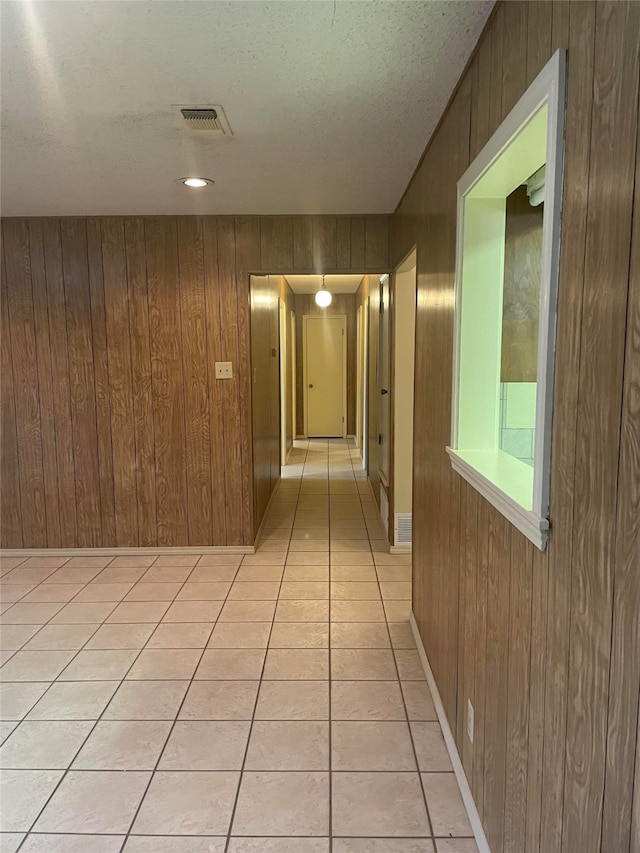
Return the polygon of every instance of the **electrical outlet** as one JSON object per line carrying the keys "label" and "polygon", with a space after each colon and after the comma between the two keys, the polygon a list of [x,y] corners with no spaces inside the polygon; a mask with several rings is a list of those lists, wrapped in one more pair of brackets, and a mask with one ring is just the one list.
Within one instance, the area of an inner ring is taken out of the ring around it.
{"label": "electrical outlet", "polygon": [[215,362],[215,379],[233,379],[232,362]]}
{"label": "electrical outlet", "polygon": [[474,708],[469,699],[468,698],[467,719],[467,733],[470,740],[472,744],[474,740]]}

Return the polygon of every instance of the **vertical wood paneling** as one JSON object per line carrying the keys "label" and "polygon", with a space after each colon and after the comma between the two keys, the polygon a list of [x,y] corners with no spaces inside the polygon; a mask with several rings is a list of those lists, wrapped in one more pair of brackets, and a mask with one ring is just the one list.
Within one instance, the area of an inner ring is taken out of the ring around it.
{"label": "vertical wood paneling", "polygon": [[10,548],[19,548],[23,546],[18,461],[18,451],[16,429],[16,420],[14,396],[10,323],[8,311],[7,282],[4,253],[4,239],[2,245],[2,278],[0,294],[2,323],[0,344],[2,375],[2,396],[1,419],[2,430],[1,443],[1,467],[3,491],[0,506],[0,517],[2,524],[3,542]]}
{"label": "vertical wood paneling", "polygon": [[476,667],[477,603],[476,568],[478,561],[478,514],[479,496],[476,490],[462,482],[463,494],[466,498],[465,525],[462,529],[461,573],[465,590],[465,601],[464,642],[460,647],[460,659],[463,669],[462,692],[458,698],[459,708],[458,715],[461,722],[457,743],[462,745],[461,757],[467,778],[472,782],[475,776],[474,767],[474,752],[473,745],[466,734],[467,699],[470,699],[475,708],[476,700],[475,671]]}
{"label": "vertical wood paneling", "polygon": [[[618,472],[618,506],[617,510],[611,671],[609,701],[606,776],[602,837],[615,849],[626,850],[630,843],[633,805],[634,765],[638,763],[640,754],[636,752],[636,732],[638,728],[638,696],[640,688],[640,656],[636,653],[640,646],[640,535],[640,215],[640,144],[637,144],[634,212],[623,391],[620,458]],[[636,836],[635,843],[631,839],[631,851],[640,848],[640,838]]]}
{"label": "vertical wood paneling", "polygon": [[211,519],[210,452],[209,419],[209,388],[206,353],[207,339],[204,285],[202,222],[199,218],[182,218],[178,219],[178,254],[184,393],[186,431],[187,515],[188,540],[190,545],[206,545],[211,543],[212,536]]}
{"label": "vertical wood paneling", "polygon": [[540,759],[545,744],[545,710],[544,693],[547,675],[546,641],[548,610],[549,560],[546,554],[534,554],[532,586],[530,670],[529,674],[530,692],[528,754],[527,801],[525,850],[529,853],[539,850],[542,813],[542,763]]}
{"label": "vertical wood paneling", "polygon": [[469,142],[469,148],[470,160],[474,159],[477,153],[477,148],[479,128],[478,126],[479,118],[477,105],[479,90],[479,57],[476,53],[470,69],[471,83],[470,127]]}
{"label": "vertical wood paneling", "polygon": [[[43,223],[51,354],[57,469],[61,539],[61,547],[72,547],[78,543],[77,514],[75,495],[75,460],[71,414],[71,398],[69,378],[68,348],[60,230],[60,221],[45,219]],[[25,547],[30,547],[30,540],[25,539]]]}
{"label": "vertical wood paneling", "polygon": [[25,221],[6,220],[3,225],[3,241],[5,253],[5,268],[8,314],[11,327],[11,342],[17,445],[19,463],[20,501],[23,539],[37,547],[46,547],[46,501],[44,480],[35,327],[32,292],[28,227]]}
{"label": "vertical wood paneling", "polygon": [[[502,111],[500,119],[504,118],[509,113],[526,89],[527,81],[528,16],[531,3],[517,1],[515,2],[505,2],[502,7],[504,11],[502,60],[503,64],[502,103]],[[497,127],[498,121],[493,127]]]}
{"label": "vertical wood paneling", "polygon": [[222,361],[222,348],[220,324],[217,219],[212,216],[203,217],[203,266],[205,286],[205,310],[206,314],[208,374],[209,381],[210,437],[210,455],[212,472],[216,473],[211,477],[212,501],[212,542],[227,542],[226,527],[224,477],[225,465],[223,393],[222,388],[224,381],[215,379],[215,361]]}
{"label": "vertical wood paneling", "polygon": [[238,365],[244,365],[245,369],[239,371],[239,394],[241,433],[242,473],[241,492],[243,507],[243,541],[253,541],[256,532],[253,514],[253,464],[251,432],[252,414],[250,330],[250,284],[249,275],[251,270],[265,267],[261,258],[260,237],[260,217],[249,216],[235,218],[237,302],[238,332]]}
{"label": "vertical wood paneling", "polygon": [[312,217],[308,216],[299,216],[294,218],[293,229],[293,265],[296,270],[310,270],[314,269],[313,244]]}
{"label": "vertical wood paneling", "polygon": [[154,422],[157,530],[158,545],[163,546],[187,543],[185,430],[182,365],[182,336],[179,322],[180,310],[178,278],[177,225],[174,218],[145,219],[145,231],[152,380],[152,395]]}
{"label": "vertical wood paneling", "polygon": [[336,220],[336,265],[339,270],[349,269],[351,266],[351,222],[349,216],[338,216]]}
{"label": "vertical wood paneling", "polygon": [[259,218],[260,234],[260,268],[268,270],[291,270],[294,266],[293,237],[293,218],[288,216],[264,216]]}
{"label": "vertical wood paneling", "polygon": [[458,633],[457,639],[459,656],[455,669],[457,678],[456,690],[457,704],[455,739],[460,748],[460,756],[468,776],[470,775],[468,750],[466,757],[467,764],[465,766],[465,739],[467,715],[466,701],[473,698],[467,691],[469,661],[465,647],[465,633],[468,629],[470,611],[476,604],[469,599],[469,580],[468,576],[466,548],[471,526],[468,517],[467,485],[465,481],[461,481],[460,486],[459,523],[460,527],[459,562],[459,595],[458,608],[459,616],[457,629]]}
{"label": "vertical wood paneling", "polygon": [[132,378],[135,391],[133,402],[136,457],[136,474],[138,505],[139,542],[141,546],[157,545],[157,522],[155,468],[155,439],[152,392],[151,350],[149,320],[149,301],[147,279],[144,221],[140,219],[128,219],[124,222],[129,304],[129,332],[131,343]]}
{"label": "vertical wood paneling", "polygon": [[[442,304],[443,318],[442,326],[445,331],[445,351],[448,355],[440,376],[442,399],[440,424],[440,464],[450,496],[446,522],[449,528],[448,547],[448,565],[446,569],[447,590],[445,602],[449,623],[448,634],[457,638],[456,629],[463,615],[458,606],[460,584],[461,527],[460,522],[461,478],[452,472],[447,454],[443,449],[450,441],[451,380],[453,367],[453,304],[446,296],[455,288],[455,264],[456,246],[455,233],[456,211],[456,199],[450,196],[445,199],[447,213],[446,226],[446,236],[443,242],[446,252],[446,261],[442,268],[445,273]],[[451,158],[449,167],[460,173],[466,169],[469,163],[471,124],[471,107],[472,84],[471,77],[467,75],[455,96],[449,116],[450,126],[451,151],[456,156]],[[448,683],[446,690],[448,710],[452,717],[465,714],[464,699],[457,697],[456,672],[460,651],[457,642],[446,644],[446,668]]]}
{"label": "vertical wood paneling", "polygon": [[[111,427],[113,437],[115,521],[117,539],[119,543],[135,546],[139,545],[138,500],[136,474],[136,457],[133,400],[133,383],[131,367],[131,349],[126,257],[123,220],[115,219],[102,219],[103,263],[106,329],[108,354]],[[78,520],[79,536],[81,521],[80,514]]]}
{"label": "vertical wood paneling", "polygon": [[[508,592],[511,572],[510,555],[511,528],[505,518],[493,508],[489,507],[487,602],[487,625],[485,683],[484,753],[485,757],[484,779],[485,799],[485,831],[492,851],[501,851],[503,847],[503,830],[502,809],[495,806],[504,803],[506,780],[506,760],[508,665],[509,639],[508,632],[511,604]],[[492,806],[487,809],[487,802]]]}
{"label": "vertical wood paneling", "polygon": [[[629,291],[629,251],[637,136],[639,5],[631,2],[593,3],[511,1],[499,4],[466,74],[471,94],[468,112],[454,98],[392,220],[391,265],[398,263],[414,239],[417,243],[419,288],[417,326],[414,539],[414,611],[492,849],[544,853],[634,850],[634,840],[632,779],[637,741],[638,687],[638,579],[627,567],[632,552],[637,566],[637,497],[629,478],[637,479],[637,393],[626,398],[629,339],[637,322],[630,306],[637,294]],[[443,386],[433,375],[449,376],[450,315],[441,305],[454,294],[447,278],[448,241],[456,232],[447,210],[463,168],[454,161],[450,121],[468,126],[471,155],[478,152],[556,49],[569,47],[565,183],[559,291],[549,547],[541,553],[511,529],[509,540],[496,532],[500,517],[480,498],[472,537],[468,529],[474,515],[463,486],[460,502],[441,464]],[[467,697],[475,707],[475,743],[466,739],[464,719]],[[456,562],[456,512],[460,527],[459,558]],[[472,561],[474,586],[470,584],[468,561]],[[450,605],[458,581],[458,601]],[[457,602],[458,624],[451,620]],[[448,650],[458,647],[457,661]]]}
{"label": "vertical wood paneling", "polygon": [[529,4],[527,12],[528,17],[527,22],[527,48],[526,81],[527,85],[531,83],[546,63],[551,53],[553,14],[553,0],[538,0]]}
{"label": "vertical wood paneling", "polygon": [[[238,438],[241,434],[240,378],[237,376],[223,383],[224,441],[226,450],[225,475],[227,542],[231,544],[240,544],[243,540],[242,446]],[[238,326],[235,239],[235,221],[233,217],[219,217],[218,222],[218,260],[219,266],[221,335],[223,359],[238,364]]]}
{"label": "vertical wood paneling", "polygon": [[[31,264],[32,286],[38,371],[38,388],[40,400],[40,413],[47,527],[46,538],[49,547],[60,547],[60,514],[59,510],[53,394],[51,366],[51,341],[49,331],[49,325],[42,221],[32,221],[28,223]],[[16,465],[17,455],[9,465]],[[11,411],[14,405],[11,389]],[[13,383],[11,378],[10,389]]]}
{"label": "vertical wood paneling", "polygon": [[75,463],[75,498],[77,513],[78,541],[82,547],[97,547],[102,541],[100,496],[97,449],[95,386],[86,229],[84,220],[72,219],[61,222],[61,237],[69,362],[69,380],[71,396],[71,408]]}
{"label": "vertical wood paneling", "polygon": [[[503,98],[505,73],[514,73],[507,69],[508,53],[505,57],[504,37],[506,12],[505,5],[501,5],[496,13],[492,28],[491,47],[491,60],[490,81],[488,103],[488,139],[498,126],[503,116]],[[512,57],[511,61],[519,65],[523,65],[524,55]],[[518,3],[512,4],[508,5],[521,5]]]}
{"label": "vertical wood paneling", "polygon": [[384,269],[388,261],[388,238],[389,234],[387,217],[368,217],[365,221],[365,266],[368,268],[374,268],[378,267]]}
{"label": "vertical wood paneling", "polygon": [[475,158],[491,136],[490,123],[490,112],[489,108],[490,102],[492,67],[492,45],[494,38],[494,28],[496,24],[494,19],[493,27],[487,33],[479,48],[477,56],[478,72],[477,86],[474,91],[474,99],[471,107],[472,115],[476,117],[474,122],[476,134],[471,146],[470,156]]}
{"label": "vertical wood paneling", "polygon": [[529,686],[530,664],[532,573],[533,563],[533,545],[516,530],[511,530],[511,537],[509,602],[511,606],[509,625],[507,701],[506,717],[507,735],[503,850],[507,853],[520,853],[526,849],[526,815],[527,797]]}
{"label": "vertical wood paneling", "polygon": [[615,517],[612,511],[617,499],[617,466],[610,461],[618,458],[621,421],[621,405],[636,145],[637,140],[640,7],[635,4],[596,4],[596,44],[594,64],[594,97],[585,265],[576,452],[576,498],[574,507],[575,561],[571,619],[569,678],[569,706],[571,710],[567,730],[567,767],[563,845],[568,849],[581,846],[586,852],[599,849],[603,802],[604,759],[606,742],[611,638]]}
{"label": "vertical wood paneling", "polygon": [[[315,248],[319,263],[344,271],[364,272],[366,234],[387,235],[388,216],[377,216],[165,217],[7,220],[9,272],[4,269],[3,408],[2,546],[150,546],[252,544],[254,539],[249,287],[249,274],[282,266],[288,271],[310,272]],[[355,315],[346,296],[335,302],[348,317],[349,391],[355,387]],[[16,414],[13,359],[18,361],[18,379],[30,389]],[[388,241],[384,235],[372,257],[383,271],[388,265]],[[215,380],[215,361],[233,362],[233,380]],[[270,440],[270,488],[278,466]],[[354,400],[349,401],[349,430],[353,432]],[[26,416],[33,428],[21,428]]]}
{"label": "vertical wood paneling", "polygon": [[365,233],[366,221],[365,217],[359,216],[354,216],[350,218],[350,231],[351,249],[350,253],[351,261],[351,269],[365,268]]}
{"label": "vertical wood paneling", "polygon": [[485,746],[485,731],[487,683],[486,675],[487,663],[487,631],[489,535],[489,506],[483,498],[479,496],[478,525],[478,557],[476,569],[476,587],[477,601],[476,622],[477,628],[476,639],[475,698],[476,696],[474,745],[475,747],[473,793],[481,818],[485,817],[485,771],[486,767]]}
{"label": "vertical wood paneling", "polygon": [[[116,542],[113,462],[107,345],[102,258],[102,242],[100,220],[90,219],[86,222],[89,269],[89,281],[93,346],[96,407],[96,424],[98,448],[100,502],[102,518],[102,543],[104,547],[114,546]],[[152,462],[155,471],[155,458]]]}
{"label": "vertical wood paneling", "polygon": [[636,853],[640,848],[640,762],[639,758],[640,754],[640,708],[638,712],[639,720],[635,752],[636,759],[635,764],[635,772],[633,794],[631,831],[631,840],[630,847],[631,853]]}
{"label": "vertical wood paneling", "polygon": [[328,216],[313,216],[312,221],[312,243],[313,269],[321,272],[335,269],[337,264],[337,232],[336,217]]}
{"label": "vertical wood paneling", "polygon": [[[541,790],[536,824],[532,820],[529,829],[530,838],[540,838],[540,849],[554,853],[560,850],[562,834],[567,706],[568,655],[573,555],[573,516],[578,383],[574,381],[555,385],[552,444],[554,460],[551,483],[551,516],[553,543],[548,556],[548,601],[546,647],[540,664],[546,671],[544,715],[544,732],[532,746],[531,760],[536,779],[540,778]],[[579,366],[586,228],[585,210],[588,203],[588,184],[593,86],[593,63],[595,20],[595,2],[570,3],[570,31],[568,35],[568,49],[572,59],[568,65],[566,143],[563,213],[563,229],[573,237],[564,243],[560,261],[558,296],[558,333],[556,351],[556,376],[578,376]],[[556,35],[556,24],[563,27],[561,14],[556,15],[556,7],[569,5],[554,3],[554,43],[563,37]],[[541,684],[532,682],[532,696],[537,711]],[[539,570],[537,558],[534,563],[534,582],[547,569]],[[534,758],[543,750],[542,767]],[[546,818],[539,822],[542,811]]]}

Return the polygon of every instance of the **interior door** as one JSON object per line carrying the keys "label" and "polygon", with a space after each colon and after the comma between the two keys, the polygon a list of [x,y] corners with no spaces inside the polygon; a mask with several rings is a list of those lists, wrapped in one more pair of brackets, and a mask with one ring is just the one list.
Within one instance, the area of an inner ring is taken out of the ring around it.
{"label": "interior door", "polygon": [[378,374],[379,380],[378,391],[380,396],[379,401],[379,465],[380,479],[386,487],[389,482],[390,433],[390,359],[391,355],[390,344],[390,280],[388,275],[383,275],[380,280],[380,314],[379,337],[379,369]]}
{"label": "interior door", "polygon": [[280,363],[279,367],[280,373],[280,434],[281,445],[280,449],[281,457],[280,461],[282,466],[285,466],[289,447],[289,436],[290,420],[287,416],[289,403],[288,384],[290,367],[287,307],[283,301],[279,299],[279,337]]}
{"label": "interior door", "polygon": [[308,437],[346,437],[346,421],[346,315],[326,315],[318,316],[304,315],[304,357],[305,413],[306,433]]}

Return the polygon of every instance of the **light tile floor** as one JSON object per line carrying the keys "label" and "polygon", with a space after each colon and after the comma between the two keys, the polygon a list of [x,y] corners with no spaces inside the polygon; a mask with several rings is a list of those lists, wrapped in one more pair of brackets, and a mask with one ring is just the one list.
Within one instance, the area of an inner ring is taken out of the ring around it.
{"label": "light tile floor", "polygon": [[473,853],[476,848],[408,624],[411,589],[410,557],[389,555],[372,498],[355,450],[343,441],[298,442],[273,502],[256,555],[141,556],[8,559],[2,560],[0,706],[2,745],[0,749],[0,851],[28,853],[330,853]]}

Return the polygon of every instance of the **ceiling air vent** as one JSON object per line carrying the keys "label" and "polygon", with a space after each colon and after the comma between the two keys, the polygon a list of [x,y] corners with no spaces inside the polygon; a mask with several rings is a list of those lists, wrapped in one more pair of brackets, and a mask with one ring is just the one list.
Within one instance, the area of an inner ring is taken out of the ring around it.
{"label": "ceiling air vent", "polygon": [[206,132],[211,135],[222,136],[231,136],[232,132],[222,107],[218,105],[175,105],[184,121],[191,130],[198,132]]}

